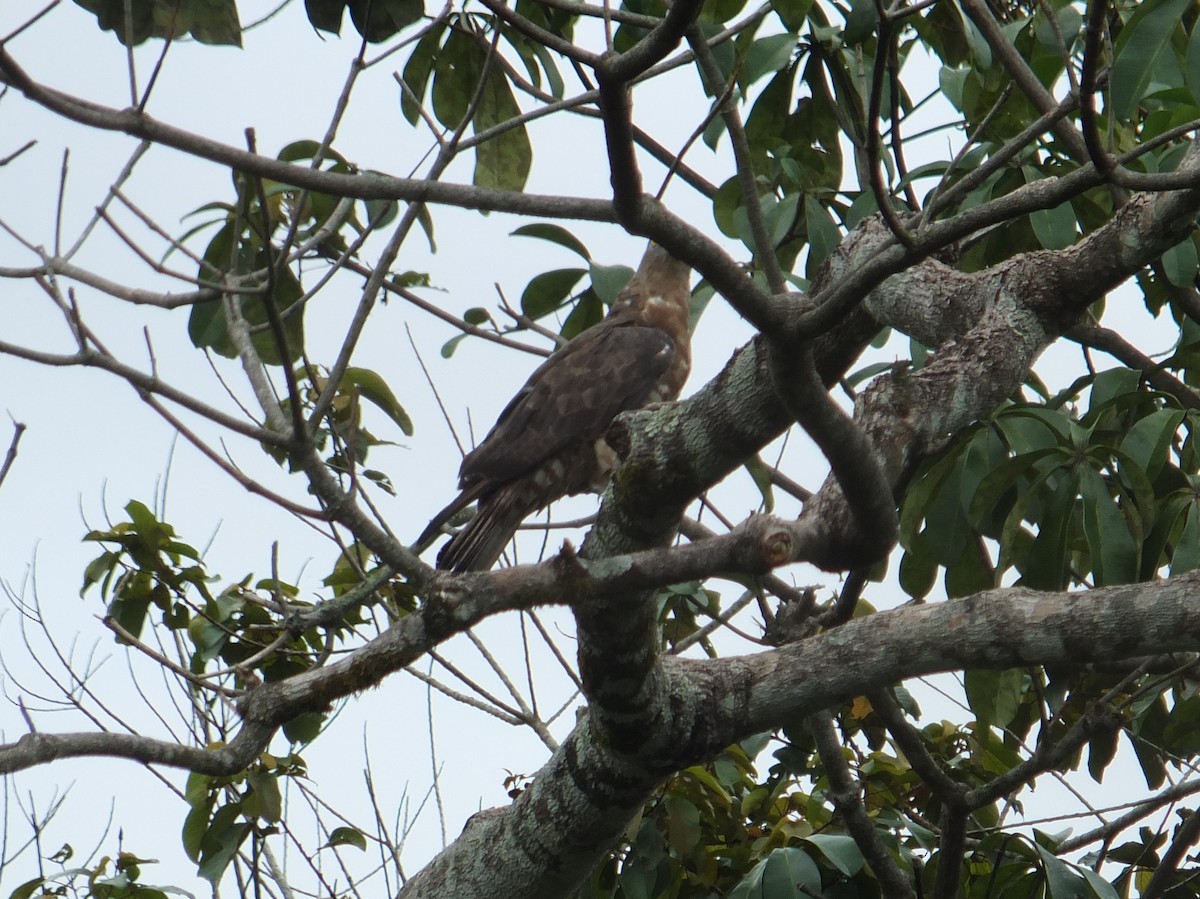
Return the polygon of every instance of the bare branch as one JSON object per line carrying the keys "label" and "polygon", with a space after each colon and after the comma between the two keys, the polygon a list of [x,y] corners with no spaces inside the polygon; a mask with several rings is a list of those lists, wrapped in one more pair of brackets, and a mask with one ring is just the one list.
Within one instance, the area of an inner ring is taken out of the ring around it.
{"label": "bare branch", "polygon": [[24,423],[13,420],[13,434],[2,464],[0,464],[0,484],[1,486],[9,473],[17,457],[19,443],[27,427]]}

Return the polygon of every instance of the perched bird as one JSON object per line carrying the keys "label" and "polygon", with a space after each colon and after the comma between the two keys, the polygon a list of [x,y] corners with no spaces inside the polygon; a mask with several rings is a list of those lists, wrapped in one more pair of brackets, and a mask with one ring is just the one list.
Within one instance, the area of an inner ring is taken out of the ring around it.
{"label": "perched bird", "polygon": [[613,303],[605,319],[575,337],[538,367],[502,412],[488,435],[462,462],[459,478],[460,495],[435,517],[415,545],[422,550],[432,542],[448,520],[472,502],[478,502],[478,512],[439,552],[437,567],[454,571],[487,570],[497,561],[522,520],[559,498],[587,491],[602,491],[617,461],[603,437],[618,413],[677,398],[690,370],[689,313],[689,268],[652,243],[632,278]]}

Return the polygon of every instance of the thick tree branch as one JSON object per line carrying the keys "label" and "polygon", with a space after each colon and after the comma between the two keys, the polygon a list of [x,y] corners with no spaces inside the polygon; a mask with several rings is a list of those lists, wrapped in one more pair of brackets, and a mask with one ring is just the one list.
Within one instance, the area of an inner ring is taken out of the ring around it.
{"label": "thick tree branch", "polygon": [[[1051,594],[1013,588],[992,590],[964,600],[908,607],[855,620],[842,627],[770,653],[712,660],[664,659],[662,666],[673,702],[661,712],[660,725],[637,758],[623,756],[597,742],[597,734],[586,718],[512,806],[472,820],[464,835],[407,884],[401,895],[405,899],[454,893],[492,897],[563,896],[584,877],[666,773],[715,756],[733,742],[899,680],[942,671],[1111,660],[1161,651],[1193,651],[1200,646],[1200,572],[1164,581],[1093,590],[1085,594]],[[947,847],[947,864],[962,855]],[[962,831],[960,818],[949,829]]]}

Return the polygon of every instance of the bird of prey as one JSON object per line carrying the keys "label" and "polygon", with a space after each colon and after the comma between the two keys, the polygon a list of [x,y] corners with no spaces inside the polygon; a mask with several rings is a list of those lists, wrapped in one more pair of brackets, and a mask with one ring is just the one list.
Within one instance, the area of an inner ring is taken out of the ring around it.
{"label": "bird of prey", "polygon": [[559,497],[604,489],[617,460],[603,438],[614,418],[621,412],[677,398],[690,370],[689,311],[689,268],[652,243],[631,280],[615,299],[606,318],[578,335],[539,366],[502,412],[486,438],[462,460],[459,477],[460,495],[435,517],[414,546],[422,550],[434,540],[448,520],[472,502],[478,502],[478,512],[439,552],[437,567],[457,572],[489,569],[498,559],[521,522]]}

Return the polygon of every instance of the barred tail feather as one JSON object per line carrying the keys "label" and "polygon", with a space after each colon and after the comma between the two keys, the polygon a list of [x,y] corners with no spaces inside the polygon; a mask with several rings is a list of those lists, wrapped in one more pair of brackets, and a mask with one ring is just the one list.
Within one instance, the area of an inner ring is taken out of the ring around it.
{"label": "barred tail feather", "polygon": [[480,501],[478,512],[443,548],[438,555],[437,566],[442,569],[456,572],[488,570],[495,564],[522,521],[537,508],[530,508],[528,487],[520,480],[502,487]]}

